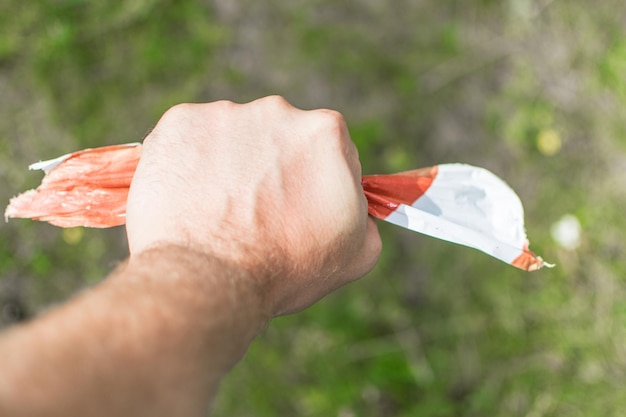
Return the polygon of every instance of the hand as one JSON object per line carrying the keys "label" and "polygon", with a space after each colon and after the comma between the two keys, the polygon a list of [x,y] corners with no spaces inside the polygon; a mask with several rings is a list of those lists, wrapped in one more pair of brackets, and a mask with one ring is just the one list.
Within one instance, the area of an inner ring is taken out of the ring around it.
{"label": "hand", "polygon": [[267,308],[272,316],[291,313],[305,308],[335,289],[367,273],[375,265],[382,247],[375,222],[367,216],[367,204],[361,185],[361,170],[356,147],[351,141],[344,120],[339,113],[328,110],[303,111],[293,107],[280,97],[268,97],[243,105],[224,101],[207,104],[184,104],[173,107],[165,114],[144,142],[143,154],[132,183],[127,208],[127,228],[131,259],[147,249],[172,245],[185,248],[241,266],[258,279]]}

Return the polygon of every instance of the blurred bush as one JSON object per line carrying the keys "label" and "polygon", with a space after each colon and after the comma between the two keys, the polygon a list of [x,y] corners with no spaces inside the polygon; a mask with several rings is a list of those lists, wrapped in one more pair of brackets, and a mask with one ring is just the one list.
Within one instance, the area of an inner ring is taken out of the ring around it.
{"label": "blurred bush", "polygon": [[[289,2],[140,0],[116,2],[4,0],[0,5],[0,195],[4,200],[38,183],[41,174],[26,171],[27,164],[85,147],[140,140],[167,107],[182,101],[209,101],[225,98],[241,102],[269,94],[281,94],[301,108],[331,107],[344,113],[367,173],[386,173],[455,160],[485,166],[506,179],[519,193],[526,207],[527,226],[533,249],[559,266],[528,275],[470,250],[381,224],[385,247],[379,266],[368,277],[341,290],[302,314],[274,320],[233,373],[227,377],[215,403],[215,415],[388,416],[619,416],[626,407],[622,386],[626,383],[625,220],[626,58],[625,5],[615,0],[592,4],[578,0],[433,1],[355,1],[301,0]],[[127,255],[123,230],[63,230],[41,223],[13,220],[0,229],[0,324],[26,319],[102,278]],[[560,246],[550,229],[567,215],[581,226],[575,245]]]}

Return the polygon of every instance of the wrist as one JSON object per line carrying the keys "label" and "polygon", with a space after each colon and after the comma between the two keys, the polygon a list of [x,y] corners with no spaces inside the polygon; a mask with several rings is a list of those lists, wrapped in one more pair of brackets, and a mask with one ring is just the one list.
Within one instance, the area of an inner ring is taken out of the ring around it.
{"label": "wrist", "polygon": [[[191,326],[192,330],[212,336],[223,331],[223,335],[234,335],[237,340],[231,340],[232,346],[241,346],[243,352],[249,343],[263,328],[271,316],[266,304],[266,297],[257,277],[247,270],[227,261],[178,245],[168,244],[151,248],[131,256],[125,271],[117,279],[123,280],[126,285],[137,284],[145,291],[154,293],[157,304],[163,309],[170,309],[182,317],[181,324]],[[237,328],[237,332],[229,332],[233,328]]]}

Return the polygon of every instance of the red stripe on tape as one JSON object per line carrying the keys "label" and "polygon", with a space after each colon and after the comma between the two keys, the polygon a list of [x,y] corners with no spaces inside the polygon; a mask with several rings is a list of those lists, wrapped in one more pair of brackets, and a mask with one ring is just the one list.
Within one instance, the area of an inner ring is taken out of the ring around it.
{"label": "red stripe on tape", "polygon": [[425,168],[388,175],[367,175],[362,178],[362,183],[363,189],[368,201],[368,210],[369,214],[377,218],[384,219],[397,209],[400,204],[412,205],[416,201],[427,191],[436,177],[438,170],[437,166]]}

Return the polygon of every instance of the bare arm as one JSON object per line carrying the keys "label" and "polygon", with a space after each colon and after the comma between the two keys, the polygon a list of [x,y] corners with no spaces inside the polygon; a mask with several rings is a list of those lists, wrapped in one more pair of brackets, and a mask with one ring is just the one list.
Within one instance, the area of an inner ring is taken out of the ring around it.
{"label": "bare arm", "polygon": [[361,173],[357,152],[339,113],[326,110],[300,111],[280,98],[270,97],[243,105],[228,102],[176,106],[166,113],[144,143],[142,156],[131,187],[127,210],[127,230],[131,255],[128,262],[100,285],[28,325],[10,330],[0,340],[0,415],[114,415],[118,416],[203,415],[221,377],[242,357],[248,345],[270,317],[301,311],[333,290],[367,273],[378,259],[381,244],[375,224],[367,215],[367,204],[360,185]]}
{"label": "bare arm", "polygon": [[204,416],[211,397],[222,375],[240,359],[250,342],[269,317],[262,309],[259,287],[245,272],[235,266],[174,246],[145,251],[128,265],[122,266],[100,286],[84,293],[67,305],[26,326],[7,332],[0,343],[1,372],[0,381],[0,416],[174,416]]}

